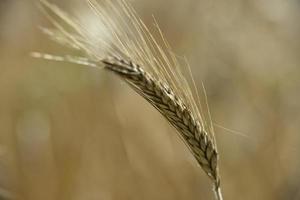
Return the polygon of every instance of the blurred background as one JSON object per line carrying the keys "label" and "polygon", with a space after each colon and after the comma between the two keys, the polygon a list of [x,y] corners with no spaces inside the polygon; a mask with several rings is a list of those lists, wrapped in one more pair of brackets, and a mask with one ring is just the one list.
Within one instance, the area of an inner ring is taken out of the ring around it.
{"label": "blurred background", "polygon": [[[56,44],[40,32],[39,26],[47,27],[51,25],[37,7],[36,1],[24,0],[0,0],[0,199],[49,200],[55,199],[72,200],[159,199],[163,200],[186,199],[194,200],[214,199],[210,181],[197,164],[175,132],[156,110],[116,77],[104,71],[63,63],[34,59],[29,56],[30,51],[38,51],[59,54],[68,53],[68,49]],[[263,200],[300,200],[300,133],[300,0],[274,0],[270,1],[246,0],[213,1],[205,0],[150,0],[133,0],[132,4],[146,24],[152,25],[152,14],[156,17],[161,28],[176,53],[187,57],[197,84],[201,90],[201,80],[205,85],[214,122],[232,130],[215,127],[220,159],[220,169],[224,199]],[[81,11],[82,0],[51,0],[66,10]]]}

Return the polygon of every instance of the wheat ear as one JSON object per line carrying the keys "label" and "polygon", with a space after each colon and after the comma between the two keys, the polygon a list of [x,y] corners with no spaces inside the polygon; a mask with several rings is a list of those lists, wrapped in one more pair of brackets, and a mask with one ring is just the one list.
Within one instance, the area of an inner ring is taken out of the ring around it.
{"label": "wheat ear", "polygon": [[154,78],[148,73],[143,70],[143,68],[133,62],[124,60],[119,58],[114,57],[112,58],[104,59],[102,61],[107,69],[115,73],[127,82],[132,88],[152,105],[169,121],[172,126],[176,128],[194,156],[207,175],[214,181],[214,189],[218,199],[222,199],[220,192],[220,182],[217,165],[218,158],[218,154],[213,142],[206,132],[201,126],[199,122],[192,114],[192,113],[188,107],[174,92],[167,84]]}
{"label": "wheat ear", "polygon": [[[43,29],[46,34],[51,36],[54,40],[80,51],[84,54],[84,58],[52,56],[47,54],[34,53],[33,56],[60,61],[65,61],[87,66],[104,68],[116,74],[129,84],[132,88],[158,110],[177,131],[206,174],[210,177],[214,185],[213,189],[217,200],[222,200],[222,196],[220,186],[220,179],[218,169],[218,154],[212,126],[208,127],[201,112],[201,104],[199,109],[191,88],[182,73],[177,57],[172,53],[170,48],[159,28],[158,30],[162,40],[163,48],[155,39],[143,22],[139,19],[134,10],[125,0],[104,0],[103,5],[94,0],[87,0],[90,7],[101,22],[102,26],[111,37],[94,37],[86,30],[85,25],[72,18],[55,6],[49,3],[45,0],[40,0],[42,4],[42,9],[46,15],[57,29],[53,30]],[[68,29],[63,27],[68,25]],[[62,20],[61,24],[58,20]]]}

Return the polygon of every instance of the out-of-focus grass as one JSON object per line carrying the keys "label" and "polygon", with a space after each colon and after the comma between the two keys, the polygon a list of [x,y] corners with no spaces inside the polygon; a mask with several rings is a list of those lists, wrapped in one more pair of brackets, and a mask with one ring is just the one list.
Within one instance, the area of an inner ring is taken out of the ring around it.
{"label": "out-of-focus grass", "polygon": [[[14,1],[2,0],[0,4],[0,175],[0,195],[18,199],[182,199],[213,199],[207,179],[175,133],[156,111],[115,77],[102,71],[67,64],[36,60],[29,57],[29,52],[37,50],[58,53],[67,53],[66,49],[53,43],[39,32],[38,26],[48,26],[49,24],[35,6],[34,1]],[[140,1],[132,2],[145,21],[150,26],[153,13],[175,52],[187,56],[193,71],[194,76],[201,89],[201,80],[205,83],[214,121],[226,127],[240,131],[245,137],[217,128],[216,133],[221,160],[220,170],[222,178],[222,185],[225,199],[299,199],[299,155],[300,87],[300,59],[298,53],[300,49],[299,5],[298,1],[281,1],[277,0],[272,2],[233,0],[225,2],[192,0],[184,1]],[[57,1],[62,7],[77,9],[81,8],[73,1]]]}

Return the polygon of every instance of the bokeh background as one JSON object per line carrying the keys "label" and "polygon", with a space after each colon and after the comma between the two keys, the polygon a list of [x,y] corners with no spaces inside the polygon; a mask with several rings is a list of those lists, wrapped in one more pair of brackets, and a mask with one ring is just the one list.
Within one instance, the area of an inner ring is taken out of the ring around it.
{"label": "bokeh background", "polygon": [[[107,200],[126,199],[189,200],[214,199],[210,182],[174,131],[158,112],[116,77],[104,71],[68,64],[34,59],[29,56],[30,51],[37,51],[61,54],[68,53],[68,49],[55,43],[42,34],[38,27],[51,25],[38,9],[36,1],[24,0],[0,0],[0,199],[42,200]],[[177,54],[186,56],[191,66],[197,84],[201,90],[201,81],[204,82],[214,122],[232,130],[215,127],[220,157],[220,169],[224,199],[263,200],[300,200],[300,131],[300,0],[274,0],[270,1],[250,0],[213,1],[207,0],[150,0],[134,0],[132,4],[146,24],[152,25],[152,14],[156,17],[163,32]],[[80,12],[82,0],[52,0],[64,9]]]}

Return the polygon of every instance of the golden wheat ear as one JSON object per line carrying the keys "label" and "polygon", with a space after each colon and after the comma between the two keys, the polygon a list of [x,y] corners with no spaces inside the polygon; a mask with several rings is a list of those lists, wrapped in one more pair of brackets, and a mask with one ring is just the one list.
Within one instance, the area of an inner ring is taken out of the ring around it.
{"label": "golden wheat ear", "polygon": [[220,188],[220,179],[218,173],[218,154],[213,142],[204,129],[200,125],[199,119],[195,118],[189,108],[182,99],[175,94],[168,84],[155,79],[140,66],[130,61],[128,61],[118,58],[109,58],[102,61],[107,69],[115,73],[123,79],[139,94],[143,97],[159,111],[178,132],[198,162],[205,172],[214,182],[214,189],[219,200],[222,199]]}
{"label": "golden wheat ear", "polygon": [[215,195],[217,200],[222,200],[218,167],[218,154],[212,126],[208,126],[203,115],[197,92],[195,93],[195,83],[191,86],[182,72],[182,67],[176,56],[172,52],[170,47],[159,28],[157,29],[160,36],[161,43],[156,40],[147,27],[137,15],[134,9],[124,0],[103,0],[101,4],[95,0],[88,0],[88,4],[99,21],[101,21],[101,29],[105,30],[110,37],[100,37],[94,42],[95,38],[91,37],[85,28],[84,24],[80,24],[76,19],[70,17],[54,5],[50,4],[45,0],[40,0],[43,11],[50,20],[57,30],[53,31],[43,30],[61,44],[73,45],[82,52],[84,59],[69,59],[69,57],[62,57],[36,53],[34,57],[48,58],[54,60],[72,62],[78,64],[83,61],[82,65],[99,67],[104,65],[104,69],[114,73],[126,82],[140,95],[162,114],[167,120],[177,131],[182,139],[201,167],[213,182]]}

